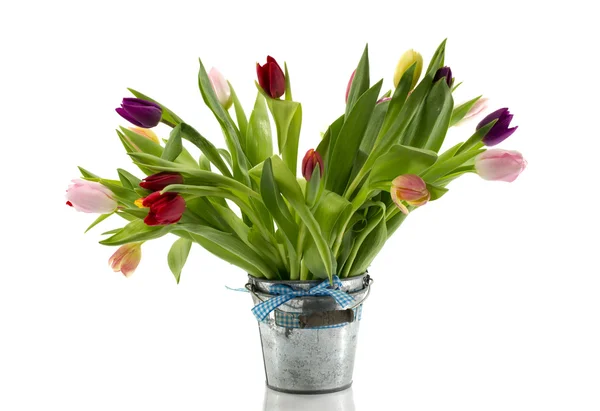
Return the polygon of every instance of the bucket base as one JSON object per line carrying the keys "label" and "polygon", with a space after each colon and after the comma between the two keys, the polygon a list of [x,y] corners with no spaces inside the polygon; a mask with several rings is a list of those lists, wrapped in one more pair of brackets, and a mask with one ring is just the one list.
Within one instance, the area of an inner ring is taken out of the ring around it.
{"label": "bucket base", "polygon": [[266,382],[266,386],[270,389],[279,392],[288,394],[305,395],[312,395],[329,394],[339,392],[348,389],[352,386],[352,381],[350,383],[341,387],[336,388],[332,389],[320,390],[295,390],[283,389],[272,386],[267,383]]}

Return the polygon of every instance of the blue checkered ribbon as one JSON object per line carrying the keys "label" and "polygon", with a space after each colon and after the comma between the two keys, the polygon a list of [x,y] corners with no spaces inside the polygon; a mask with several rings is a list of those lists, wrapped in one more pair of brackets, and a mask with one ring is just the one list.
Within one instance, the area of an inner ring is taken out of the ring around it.
{"label": "blue checkered ribbon", "polygon": [[341,280],[337,276],[333,276],[333,287],[330,287],[330,282],[326,280],[309,290],[295,290],[291,287],[283,284],[276,284],[270,287],[269,292],[278,296],[263,302],[255,306],[252,311],[258,321],[264,321],[271,312],[281,305],[292,299],[297,297],[314,296],[332,296],[341,307],[346,308],[354,302],[354,298],[348,294],[340,290],[342,286]]}

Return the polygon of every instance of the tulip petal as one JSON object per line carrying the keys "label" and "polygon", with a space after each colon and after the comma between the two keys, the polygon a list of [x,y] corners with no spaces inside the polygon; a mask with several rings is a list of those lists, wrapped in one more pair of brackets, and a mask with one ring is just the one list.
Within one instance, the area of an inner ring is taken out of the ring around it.
{"label": "tulip petal", "polygon": [[397,193],[393,185],[390,191],[391,197],[396,206],[398,207],[403,214],[407,215],[409,214],[409,210],[408,209],[398,197]]}
{"label": "tulip petal", "polygon": [[115,111],[122,117],[126,120],[135,125],[139,127],[143,127],[142,123],[138,121],[132,116],[124,109],[120,107],[121,108],[116,108]]}

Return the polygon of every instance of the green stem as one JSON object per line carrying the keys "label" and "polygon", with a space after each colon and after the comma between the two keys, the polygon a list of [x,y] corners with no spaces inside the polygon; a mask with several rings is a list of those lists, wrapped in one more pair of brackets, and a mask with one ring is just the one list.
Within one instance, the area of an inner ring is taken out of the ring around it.
{"label": "green stem", "polygon": [[301,267],[300,278],[302,281],[306,281],[309,280],[309,271],[304,262],[303,260],[301,263]]}
{"label": "green stem", "polygon": [[352,202],[352,211],[346,220],[343,224],[340,230],[337,234],[333,249],[333,255],[337,258],[343,239],[344,234],[347,228],[348,224],[351,220],[353,215],[363,204],[367,199],[371,191],[363,186],[363,187],[359,192]]}
{"label": "green stem", "polygon": [[297,252],[296,261],[293,262],[293,266],[295,269],[294,275],[290,280],[297,280],[301,279],[301,274],[298,269],[300,268],[302,264],[303,250],[303,246],[305,241],[306,235],[306,227],[304,223],[300,223],[298,238],[296,249]]}

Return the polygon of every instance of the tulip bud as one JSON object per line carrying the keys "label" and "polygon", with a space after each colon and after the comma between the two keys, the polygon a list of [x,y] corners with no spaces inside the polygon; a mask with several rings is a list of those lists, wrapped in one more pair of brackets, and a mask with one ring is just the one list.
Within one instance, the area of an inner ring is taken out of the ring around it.
{"label": "tulip bud", "polygon": [[396,205],[404,214],[408,214],[408,210],[406,206],[403,202],[413,206],[421,206],[427,203],[430,199],[430,195],[425,182],[422,178],[416,175],[406,174],[397,177],[392,181],[392,185],[390,191],[392,199]]}
{"label": "tulip bud", "polygon": [[211,84],[219,102],[226,110],[230,108],[233,102],[230,87],[226,79],[217,69],[213,67],[210,71],[208,75]]}
{"label": "tulip bud", "polygon": [[488,98],[479,98],[475,103],[470,109],[467,113],[456,125],[460,125],[466,123],[474,118],[487,109],[488,105]]}
{"label": "tulip bud", "polygon": [[267,63],[261,67],[257,62],[257,75],[259,84],[266,94],[273,98],[279,98],[285,93],[285,76],[282,70],[274,58],[267,56]]}
{"label": "tulip bud", "polygon": [[446,82],[450,88],[452,85],[452,72],[450,68],[450,67],[445,66],[437,70],[437,72],[435,73],[433,81],[434,83],[443,78],[445,78]]}
{"label": "tulip bud", "polygon": [[483,138],[482,141],[486,146],[494,146],[502,142],[515,132],[518,126],[510,128],[510,124],[513,117],[508,108],[504,108],[497,110],[485,117],[477,126],[477,130],[488,124],[494,120],[498,120],[497,121]]}
{"label": "tulip bud", "polygon": [[139,186],[145,189],[152,191],[160,191],[169,185],[176,184],[182,184],[184,180],[180,174],[171,172],[162,172],[149,176],[145,178],[140,182]]}
{"label": "tulip bud", "polygon": [[485,180],[513,182],[525,168],[527,163],[520,152],[497,149],[490,149],[479,154],[475,159],[475,167],[477,174]]}
{"label": "tulip bud", "polygon": [[139,264],[142,256],[141,251],[141,241],[136,243],[130,243],[122,246],[109,258],[109,264],[115,273],[121,271],[125,277],[129,277],[132,275]]}
{"label": "tulip bud", "polygon": [[144,220],[145,224],[150,226],[174,224],[180,220],[185,210],[186,204],[184,199],[178,193],[169,192],[162,194],[157,191],[144,198],[142,202],[143,207],[149,207],[150,209],[149,213]]}
{"label": "tulip bud", "polygon": [[320,171],[320,175],[323,176],[324,174],[324,164],[323,160],[321,156],[318,152],[313,149],[309,149],[305,155],[302,161],[302,174],[308,182],[311,178],[314,170],[317,165],[319,165]]}
{"label": "tulip bud", "polygon": [[405,52],[398,61],[394,75],[394,86],[397,87],[404,73],[416,62],[413,78],[411,85],[411,90],[415,87],[420,77],[422,69],[423,63],[423,59],[421,55],[417,52],[411,49]]}
{"label": "tulip bud", "polygon": [[348,81],[345,98],[345,102],[347,103],[349,94],[356,71],[357,70],[354,70],[350,77],[349,81]]}
{"label": "tulip bud", "polygon": [[[129,127],[129,129],[139,135],[143,136],[152,141],[158,144],[159,144],[159,140],[157,135],[156,134],[153,130],[147,128],[135,127]],[[134,144],[128,139],[126,140],[128,140],[130,144]]]}
{"label": "tulip bud", "polygon": [[88,213],[99,213],[103,214],[112,212],[117,208],[118,204],[111,191],[100,183],[75,179],[67,190],[67,204],[78,211]]}
{"label": "tulip bud", "polygon": [[162,107],[156,103],[137,98],[124,98],[122,102],[121,107],[116,109],[116,112],[125,119],[138,127],[149,128],[155,127],[161,121],[162,115]]}
{"label": "tulip bud", "polygon": [[393,99],[390,97],[384,97],[380,99],[375,103],[378,104],[388,101],[390,101]]}

